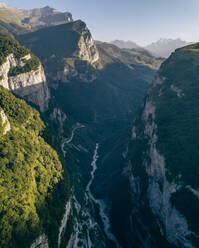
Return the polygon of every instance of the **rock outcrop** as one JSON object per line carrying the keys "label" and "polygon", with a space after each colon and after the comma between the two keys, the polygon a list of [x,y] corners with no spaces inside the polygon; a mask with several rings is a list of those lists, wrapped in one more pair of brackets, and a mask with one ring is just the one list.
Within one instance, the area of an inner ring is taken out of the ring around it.
{"label": "rock outcrop", "polygon": [[81,58],[79,59],[87,61],[91,64],[93,64],[99,60],[99,54],[97,48],[90,32],[88,28],[87,28],[85,24],[84,27],[82,30],[80,38],[78,44],[79,51],[78,52],[78,58]]}
{"label": "rock outcrop", "polygon": [[41,111],[45,111],[48,107],[48,101],[50,96],[46,81],[46,78],[42,66],[40,65],[36,71],[32,70],[28,72],[18,74],[14,76],[9,75],[10,70],[17,67],[18,66],[23,67],[24,65],[24,60],[28,60],[31,59],[31,55],[29,54],[22,58],[17,58],[15,55],[11,54],[6,58],[6,62],[1,65],[0,66],[0,73],[1,77],[0,81],[0,85],[10,90],[18,95],[35,104],[39,106]]}
{"label": "rock outcrop", "polygon": [[[90,32],[85,23],[80,20],[72,22],[47,28],[18,37],[20,42],[32,50],[32,52],[38,56],[41,60],[44,66],[48,81],[52,87],[53,82],[61,81],[65,83],[74,81],[85,82],[93,82],[96,78],[97,74],[95,66],[99,61],[99,53],[94,40]],[[41,51],[41,44],[43,44],[44,49],[43,47]],[[35,40],[34,44],[31,40]]]}
{"label": "rock outcrop", "polygon": [[[91,65],[87,63],[82,62],[84,61],[77,61],[80,62],[79,65],[79,66],[72,67],[68,64],[66,64],[63,70],[57,72],[56,76],[53,77],[53,81],[60,81],[64,83],[69,83],[73,80],[74,80],[85,83],[90,83],[94,81],[97,77],[97,72],[93,69]],[[80,63],[85,65],[85,67],[82,71],[82,65],[80,65]]]}
{"label": "rock outcrop", "polygon": [[45,234],[40,236],[39,236],[30,247],[31,248],[38,248],[36,247],[43,248],[49,248],[48,241],[48,240]]}
{"label": "rock outcrop", "polygon": [[2,125],[3,131],[2,129],[3,133],[2,134],[4,135],[11,130],[10,122],[9,122],[7,117],[3,109],[2,111],[1,109],[0,113],[0,117],[2,121]]}
{"label": "rock outcrop", "polygon": [[66,63],[64,70],[60,71],[58,71],[56,77],[53,79],[58,80],[59,80],[63,82],[69,82],[73,79],[79,80],[80,82],[84,82],[88,83],[93,82],[96,78],[97,76],[95,71],[93,67],[91,66],[94,65],[99,59],[99,53],[96,46],[91,34],[89,30],[84,23],[79,24],[83,26],[79,39],[73,62],[73,66],[72,67],[70,63]]}
{"label": "rock outcrop", "polygon": [[[174,181],[169,182],[166,175],[166,166],[165,157],[158,151],[157,146],[158,137],[157,134],[157,125],[155,122],[155,115],[156,107],[154,103],[149,99],[147,99],[145,105],[141,118],[144,125],[143,133],[145,137],[148,141],[148,149],[145,151],[146,157],[140,165],[142,168],[148,179],[148,184],[146,192],[145,191],[146,195],[150,209],[155,217],[159,227],[161,233],[169,243],[178,246],[180,243],[180,247],[193,247],[190,242],[188,238],[191,234],[191,230],[189,230],[188,222],[180,212],[173,206],[171,202],[171,198],[174,193],[181,188],[181,184],[178,184]],[[131,189],[134,194],[138,194],[140,201],[142,198],[141,191],[138,192],[137,189],[143,189],[142,180],[142,176],[137,176],[131,175],[130,180]],[[137,138],[140,139],[139,133],[134,126],[133,129],[132,138],[135,142]],[[133,159],[132,162],[132,170],[134,170],[133,167]],[[139,202],[137,206],[139,209]],[[138,184],[134,182],[139,182]]]}
{"label": "rock outcrop", "polygon": [[54,108],[50,116],[51,120],[55,122],[58,127],[59,132],[60,136],[64,131],[64,123],[67,119],[67,117],[65,113],[60,109],[58,108]]}

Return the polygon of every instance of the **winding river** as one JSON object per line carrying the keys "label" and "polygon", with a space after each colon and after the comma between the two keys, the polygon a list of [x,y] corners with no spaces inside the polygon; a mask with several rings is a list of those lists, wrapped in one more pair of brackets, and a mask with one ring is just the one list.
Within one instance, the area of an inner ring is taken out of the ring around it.
{"label": "winding river", "polygon": [[[92,193],[91,190],[91,186],[93,182],[97,168],[97,162],[99,157],[98,154],[99,144],[97,143],[95,148],[91,165],[92,168],[91,173],[91,178],[86,188],[86,194],[91,201],[92,201],[99,206],[99,214],[101,218],[103,225],[104,231],[108,239],[112,241],[115,245],[117,248],[121,248],[116,237],[115,236],[111,231],[111,227],[110,220],[106,212],[107,212],[107,208],[103,200],[96,199]],[[60,247],[61,239],[61,235],[66,225],[69,215],[71,207],[70,202],[70,200],[66,205],[66,211],[64,216],[59,230],[58,243],[58,247]],[[74,137],[75,133],[76,130],[84,127],[84,126],[78,123],[72,128],[71,136],[68,138],[63,139],[61,147],[64,157],[66,154],[65,145],[71,143]]]}
{"label": "winding river", "polygon": [[99,214],[103,223],[104,231],[109,240],[110,240],[114,243],[117,248],[121,248],[116,237],[115,236],[111,231],[111,227],[110,220],[106,212],[106,208],[107,210],[105,203],[101,200],[95,198],[91,191],[91,186],[93,182],[96,170],[97,170],[97,162],[99,157],[98,154],[99,145],[97,142],[94,152],[93,159],[91,164],[92,168],[91,174],[91,178],[87,186],[86,191],[88,195],[88,196],[93,202],[99,206]]}
{"label": "winding river", "polygon": [[86,126],[79,124],[81,123],[77,123],[72,129],[71,136],[68,138],[64,138],[61,145],[61,149],[64,155],[64,158],[66,154],[66,150],[64,149],[65,145],[71,143],[74,137],[75,131],[78,129],[85,127]]}
{"label": "winding river", "polygon": [[[71,210],[71,198],[67,203],[65,207],[65,213],[62,220],[61,225],[59,229],[58,240],[58,248],[60,247],[61,243],[61,236],[64,231],[66,227],[67,223]],[[75,133],[76,130],[85,127],[79,123],[78,123],[72,128],[71,135],[69,138],[64,138],[62,141],[61,145],[61,149],[64,155],[64,158],[66,155],[66,150],[64,149],[66,144],[67,144],[71,143],[74,137]]]}

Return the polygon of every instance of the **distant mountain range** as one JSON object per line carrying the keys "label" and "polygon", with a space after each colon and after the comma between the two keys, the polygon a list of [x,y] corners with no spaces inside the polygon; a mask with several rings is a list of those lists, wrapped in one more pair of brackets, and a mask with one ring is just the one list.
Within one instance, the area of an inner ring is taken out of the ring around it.
{"label": "distant mountain range", "polygon": [[31,30],[35,30],[42,27],[47,26],[57,25],[73,21],[72,14],[68,12],[61,12],[55,9],[48,6],[41,8],[37,8],[29,10],[19,9],[8,5],[4,3],[0,2],[0,29],[1,33],[2,31],[6,32],[8,31],[13,34],[20,33],[24,33]]}
{"label": "distant mountain range", "polygon": [[178,38],[179,39],[161,39],[156,42],[154,42],[145,47],[148,50],[154,55],[157,56],[165,57],[165,58],[169,57],[172,52],[173,52],[178,48],[180,48],[190,44],[191,43],[189,43]]}
{"label": "distant mountain range", "polygon": [[136,49],[141,47],[134,42],[132,41],[115,40],[114,40],[110,42],[112,43],[110,44],[113,44],[119,47],[119,48],[130,49]]}
{"label": "distant mountain range", "polygon": [[[144,47],[142,48],[144,48],[150,52],[155,56],[158,57],[162,57],[166,58],[170,56],[170,54],[176,50],[178,48],[191,44],[190,42],[187,42],[180,39],[165,39],[161,38],[156,42],[154,42]],[[139,48],[142,46],[137,45],[135,42],[129,41],[115,40],[111,42],[111,43],[121,48],[132,49]]]}

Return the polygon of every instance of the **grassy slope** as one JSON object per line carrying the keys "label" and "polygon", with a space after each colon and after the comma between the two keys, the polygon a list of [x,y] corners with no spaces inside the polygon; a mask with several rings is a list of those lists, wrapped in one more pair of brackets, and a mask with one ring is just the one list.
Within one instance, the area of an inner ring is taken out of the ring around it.
{"label": "grassy slope", "polygon": [[97,41],[96,43],[101,56],[100,55],[102,63],[102,64],[106,64],[115,62],[120,61],[125,64],[128,64],[132,69],[137,65],[143,66],[147,66],[155,70],[159,69],[159,67],[162,61],[161,59],[157,59],[154,57],[147,51],[143,49],[131,49],[133,50],[127,49],[121,49],[116,46],[112,44]]}
{"label": "grassy slope", "polygon": [[23,17],[24,19],[22,12],[17,9],[13,8],[8,8],[10,9],[0,9],[0,32],[15,34],[23,33],[28,31],[31,28],[27,25],[23,25],[22,22]]}
{"label": "grassy slope", "polygon": [[68,13],[54,12],[54,9],[50,8],[51,7],[38,8],[30,11],[26,10],[18,9],[11,6],[7,6],[7,8],[0,8],[0,32],[4,32],[14,34],[14,35],[19,34],[26,33],[40,28],[43,27],[51,25],[57,25],[63,23],[65,23],[66,18],[71,15]]}

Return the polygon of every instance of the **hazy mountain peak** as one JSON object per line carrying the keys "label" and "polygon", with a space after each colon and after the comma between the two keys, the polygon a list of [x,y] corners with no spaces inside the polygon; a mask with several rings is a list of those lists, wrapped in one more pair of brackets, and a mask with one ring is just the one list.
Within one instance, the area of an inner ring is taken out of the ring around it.
{"label": "hazy mountain peak", "polygon": [[11,10],[15,9],[16,9],[16,8],[7,4],[3,2],[0,2],[0,9],[13,9]]}
{"label": "hazy mountain peak", "polygon": [[6,8],[8,5],[6,3],[2,2],[0,2],[0,8]]}
{"label": "hazy mountain peak", "polygon": [[119,47],[119,48],[132,49],[138,48],[141,47],[134,42],[132,41],[117,40],[114,40],[110,42],[110,43],[115,45]]}
{"label": "hazy mountain peak", "polygon": [[179,48],[187,45],[191,43],[189,43],[180,39],[181,38],[173,39],[169,38],[169,39],[164,38],[160,38],[158,41],[154,42],[153,42],[145,47],[148,50],[153,54],[156,56],[165,57],[165,58],[169,57],[172,52],[173,52],[178,48]]}

